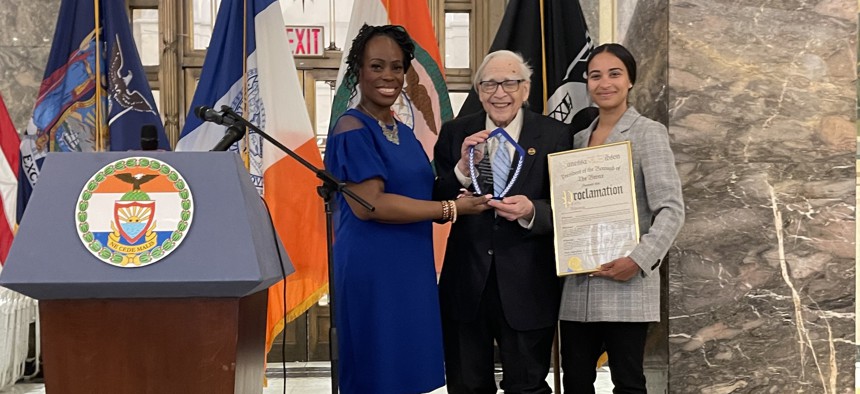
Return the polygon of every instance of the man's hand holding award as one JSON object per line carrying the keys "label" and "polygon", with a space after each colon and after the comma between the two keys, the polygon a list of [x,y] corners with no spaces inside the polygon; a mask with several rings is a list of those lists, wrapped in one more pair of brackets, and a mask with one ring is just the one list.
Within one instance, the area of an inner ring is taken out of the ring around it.
{"label": "man's hand holding award", "polygon": [[485,130],[468,137],[464,142],[462,154],[468,164],[468,172],[476,194],[490,193],[494,198],[487,203],[494,208],[497,215],[510,221],[522,219],[526,222],[530,222],[534,214],[534,205],[527,197],[520,195],[508,196],[509,192],[521,173],[525,154],[525,150],[501,127],[494,130]]}
{"label": "man's hand holding award", "polygon": [[[479,151],[477,145],[471,145],[468,150],[469,166],[469,172],[476,195],[489,191],[482,190],[478,180],[480,173],[478,168],[483,167],[485,177],[492,180],[492,194],[494,199],[500,200],[505,197],[518,177],[522,169],[525,153],[524,149],[501,127],[489,132],[486,138],[486,144],[494,142],[494,150],[488,160],[484,161],[483,149]],[[510,173],[512,166],[510,146],[519,155],[512,176]],[[489,167],[491,173],[487,175],[487,163]],[[484,182],[484,186],[490,183]]]}

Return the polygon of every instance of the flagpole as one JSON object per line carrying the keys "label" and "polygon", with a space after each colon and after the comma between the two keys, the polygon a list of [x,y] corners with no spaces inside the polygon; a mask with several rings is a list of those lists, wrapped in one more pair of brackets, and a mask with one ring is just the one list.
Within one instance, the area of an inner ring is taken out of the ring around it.
{"label": "flagpole", "polygon": [[329,0],[330,10],[330,27],[331,25],[330,43],[326,50],[337,50],[340,49],[336,47],[336,36],[335,5],[335,0]]}
{"label": "flagpole", "polygon": [[[540,0],[539,11],[540,15],[541,35],[541,39],[542,91],[543,115],[547,115],[547,103],[548,99],[547,78],[547,68],[546,64],[547,60],[546,52],[545,21],[545,5],[544,0]],[[560,368],[559,339],[558,322],[553,336],[552,353],[552,361],[555,367],[553,369],[554,393],[561,393]]]}
{"label": "flagpole", "polygon": [[100,65],[101,55],[101,49],[99,37],[100,27],[99,0],[93,0],[94,4],[94,26],[95,52],[95,92],[94,96],[95,100],[95,110],[96,114],[95,119],[95,143],[95,151],[104,151],[104,142],[102,122],[103,111],[101,99],[101,69]]}
{"label": "flagpole", "polygon": [[543,113],[545,115],[547,114],[547,110],[546,106],[548,98],[547,95],[547,81],[546,52],[545,29],[544,11],[545,7],[544,0],[540,0],[539,11],[540,15],[541,35],[541,53],[542,63],[541,61],[542,69],[542,91]]}
{"label": "flagpole", "polygon": [[[242,84],[243,88],[242,99],[242,112],[244,115],[248,115],[248,92],[247,59],[248,55],[247,50],[247,27],[248,7],[247,0],[243,0],[243,35],[242,48],[243,59]],[[244,147],[241,154],[245,167],[250,171],[249,144],[249,134],[245,129],[244,138]]]}

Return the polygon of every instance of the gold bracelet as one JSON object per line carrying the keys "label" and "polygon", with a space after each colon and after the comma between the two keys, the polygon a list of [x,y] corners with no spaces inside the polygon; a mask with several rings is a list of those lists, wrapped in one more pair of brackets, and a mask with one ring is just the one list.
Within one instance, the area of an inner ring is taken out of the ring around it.
{"label": "gold bracelet", "polygon": [[451,207],[452,215],[451,223],[455,223],[457,219],[457,211],[456,202],[453,200],[449,200],[448,202],[449,202]]}
{"label": "gold bracelet", "polygon": [[448,221],[451,221],[453,218],[453,210],[451,206],[450,201],[446,201],[447,208],[448,214]]}
{"label": "gold bracelet", "polygon": [[446,201],[441,201],[442,207],[442,215],[441,219],[444,223],[451,219],[450,218],[450,214],[451,214],[449,206],[448,206]]}

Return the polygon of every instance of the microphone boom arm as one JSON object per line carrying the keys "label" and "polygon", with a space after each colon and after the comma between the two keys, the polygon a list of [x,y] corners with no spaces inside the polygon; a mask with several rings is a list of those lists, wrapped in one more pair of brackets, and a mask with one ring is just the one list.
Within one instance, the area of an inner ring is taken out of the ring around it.
{"label": "microphone boom arm", "polygon": [[328,203],[332,193],[336,191],[342,193],[356,201],[366,209],[371,212],[376,211],[374,207],[366,201],[347,188],[345,183],[337,178],[326,170],[318,168],[272,137],[255,125],[238,114],[229,106],[224,105],[220,108],[227,118],[228,116],[238,123],[242,124],[258,134],[286,154],[316,174],[316,177],[323,181],[323,185],[318,188],[318,193]]}

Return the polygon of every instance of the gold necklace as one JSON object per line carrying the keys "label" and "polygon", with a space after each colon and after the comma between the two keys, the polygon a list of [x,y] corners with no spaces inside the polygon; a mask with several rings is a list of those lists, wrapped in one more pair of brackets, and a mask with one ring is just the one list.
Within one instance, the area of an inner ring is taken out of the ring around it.
{"label": "gold necklace", "polygon": [[364,113],[372,117],[378,124],[382,130],[383,134],[389,142],[399,145],[399,141],[398,130],[396,120],[394,122],[390,127],[384,123],[369,111],[360,103],[358,105]]}

